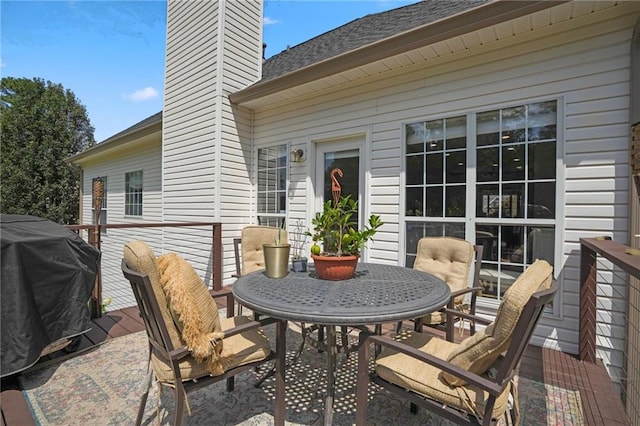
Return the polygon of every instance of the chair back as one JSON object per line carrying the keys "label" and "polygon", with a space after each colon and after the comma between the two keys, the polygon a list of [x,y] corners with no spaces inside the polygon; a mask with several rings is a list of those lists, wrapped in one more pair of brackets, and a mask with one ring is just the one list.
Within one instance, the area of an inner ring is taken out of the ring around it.
{"label": "chair back", "polygon": [[[488,368],[492,366],[501,354],[508,350],[512,350],[511,345],[523,345],[515,348],[510,362],[518,363],[524,349],[529,340],[545,304],[553,298],[556,288],[553,284],[552,274],[553,269],[549,263],[543,260],[538,260],[524,271],[509,289],[505,292],[494,321],[484,329],[465,339],[458,346],[448,357],[448,361],[455,365],[478,374],[483,374]],[[465,381],[443,372],[443,376],[451,386],[462,385]],[[512,338],[517,335],[517,339]]]}
{"label": "chair back", "polygon": [[497,375],[496,382],[502,383],[511,379],[515,374],[524,352],[531,338],[546,305],[552,301],[558,288],[557,284],[554,280],[548,288],[537,292],[533,294],[525,306],[513,332],[513,336],[518,336],[517,340],[512,338]]}
{"label": "chair back", "polygon": [[124,250],[124,257],[121,264],[123,275],[130,283],[137,302],[141,317],[142,317],[150,344],[153,348],[155,354],[166,362],[171,364],[169,353],[178,347],[182,346],[179,330],[176,328],[169,311],[164,293],[160,288],[159,273],[155,256],[149,247],[143,241],[136,241],[126,244]]}
{"label": "chair back", "polygon": [[[465,240],[453,237],[423,237],[418,241],[417,250],[417,254],[414,265],[414,269],[420,270],[432,274],[446,282],[449,286],[452,292],[463,289],[468,287],[469,274],[474,261],[474,256],[476,252],[473,244]],[[465,296],[460,296],[460,300],[454,301],[461,304]],[[479,264],[476,267],[479,273]]]}
{"label": "chair back", "polygon": [[[258,270],[265,269],[263,245],[273,243],[277,240],[280,234],[281,243],[288,244],[288,234],[286,230],[276,227],[257,225],[251,225],[243,228],[241,233],[240,250],[236,250],[236,267],[241,266],[240,275],[245,275]],[[237,242],[233,243],[237,248]],[[240,257],[241,261],[237,259]]]}

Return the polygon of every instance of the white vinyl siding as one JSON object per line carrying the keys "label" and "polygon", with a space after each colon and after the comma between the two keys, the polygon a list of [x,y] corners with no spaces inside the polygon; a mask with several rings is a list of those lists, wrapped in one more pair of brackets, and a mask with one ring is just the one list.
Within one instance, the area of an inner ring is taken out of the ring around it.
{"label": "white vinyl siding", "polygon": [[[250,173],[252,152],[250,120],[252,115],[244,108],[232,108],[228,99],[229,93],[256,81],[260,77],[262,58],[262,3],[257,1],[169,1],[165,82],[165,101],[163,113],[163,175],[164,201],[163,218],[165,222],[188,221],[223,222],[223,278],[225,284],[231,283],[234,267],[232,239],[240,235],[240,229],[253,221]],[[189,228],[175,228],[164,232],[165,249],[182,252],[203,276],[210,277],[210,251],[201,249],[203,239],[210,238],[210,230],[196,231]]]}
{"label": "white vinyl siding", "polygon": [[[597,21],[592,14],[538,30],[525,31],[509,40],[492,42],[458,53],[445,52],[442,56],[432,55],[427,63],[409,64],[402,68],[343,84],[331,92],[317,93],[312,96],[295,98],[254,109],[255,141],[258,147],[270,146],[284,140],[309,149],[312,159],[315,140],[340,138],[365,132],[369,149],[366,153],[369,168],[366,175],[367,213],[380,214],[385,224],[368,249],[368,261],[401,264],[404,254],[404,233],[401,226],[403,200],[402,191],[402,134],[404,124],[432,117],[443,117],[553,99],[563,99],[558,132],[560,151],[558,191],[567,195],[556,204],[562,219],[555,224],[561,243],[557,249],[555,273],[561,283],[556,315],[545,316],[539,327],[535,342],[577,354],[579,305],[579,238],[608,234],[618,241],[627,241],[628,218],[629,64],[630,43],[636,16],[633,5],[628,3],[615,10],[602,11],[606,18]],[[602,301],[598,313],[599,325],[598,356],[602,358],[615,379],[619,368],[624,322],[616,307]],[[313,176],[312,161],[290,166],[291,187],[295,189],[295,197],[290,190],[289,215],[296,218],[305,217],[313,194],[307,176]],[[619,294],[622,283],[603,284]]]}
{"label": "white vinyl siding", "polygon": [[[140,223],[157,223],[162,221],[161,160],[159,141],[157,145],[128,152],[126,156],[119,157],[88,164],[84,166],[84,175],[83,188],[86,188],[82,200],[83,224],[90,224],[92,220],[92,195],[90,190],[93,176],[104,176],[108,184],[109,207],[107,211],[107,224]],[[147,242],[158,253],[162,253],[162,228],[127,228],[123,229],[111,229],[105,234],[101,234],[101,253],[103,300],[112,299],[111,304],[106,309],[110,311],[135,306],[136,302],[129,283],[123,276],[120,267],[124,244],[132,240],[141,239]],[[125,216],[125,171],[134,169],[143,170],[144,210],[142,217]],[[87,238],[86,233],[82,238]]]}

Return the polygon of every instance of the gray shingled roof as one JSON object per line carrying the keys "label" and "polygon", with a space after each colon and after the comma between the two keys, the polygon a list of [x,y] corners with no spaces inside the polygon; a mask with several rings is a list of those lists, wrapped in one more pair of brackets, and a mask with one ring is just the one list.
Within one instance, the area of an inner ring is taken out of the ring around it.
{"label": "gray shingled roof", "polygon": [[414,28],[427,24],[488,2],[490,0],[425,0],[414,4],[384,12],[368,15],[362,17],[286,50],[268,59],[263,63],[262,76],[262,81],[266,81],[304,67],[378,41]]}

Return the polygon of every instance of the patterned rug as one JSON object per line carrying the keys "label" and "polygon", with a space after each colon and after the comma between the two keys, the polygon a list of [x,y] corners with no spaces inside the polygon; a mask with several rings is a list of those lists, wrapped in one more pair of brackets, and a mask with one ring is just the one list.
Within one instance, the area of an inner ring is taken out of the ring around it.
{"label": "patterned rug", "polygon": [[[141,332],[108,341],[93,349],[66,359],[42,363],[21,375],[20,380],[24,394],[37,425],[122,425],[134,423],[146,376],[147,344],[145,332]],[[273,378],[266,380],[259,389],[252,386],[264,371],[246,372],[237,376],[235,390],[227,393],[224,381],[188,394],[193,416],[185,416],[185,424],[192,425],[269,425],[273,423],[275,384]],[[325,358],[314,348],[305,348],[300,358],[286,373],[286,420],[289,425],[318,425],[323,423],[325,371]],[[583,425],[579,393],[519,378],[519,398],[523,425]],[[416,415],[410,414],[407,401],[393,396],[372,385],[368,410],[368,425],[407,424],[449,425],[451,423],[431,416],[423,409]],[[336,383],[334,425],[349,425],[355,423],[355,388],[357,355],[353,354],[345,360],[340,354]],[[160,396],[155,386],[149,394],[143,425],[163,425],[172,423],[173,401],[171,393],[166,391]],[[294,355],[300,342],[300,335],[293,325],[287,334],[287,359]]]}

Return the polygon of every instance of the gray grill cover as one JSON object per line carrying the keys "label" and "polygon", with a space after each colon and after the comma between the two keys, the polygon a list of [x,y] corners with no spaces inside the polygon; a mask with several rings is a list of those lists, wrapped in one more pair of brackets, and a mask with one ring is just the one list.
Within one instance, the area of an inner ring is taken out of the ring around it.
{"label": "gray grill cover", "polygon": [[11,375],[27,368],[37,362],[43,349],[48,345],[60,339],[76,336],[90,330],[91,324],[88,303],[96,278],[100,252],[87,243],[77,234],[60,225],[45,219],[31,216],[1,214],[0,218],[1,264],[1,377]]}

